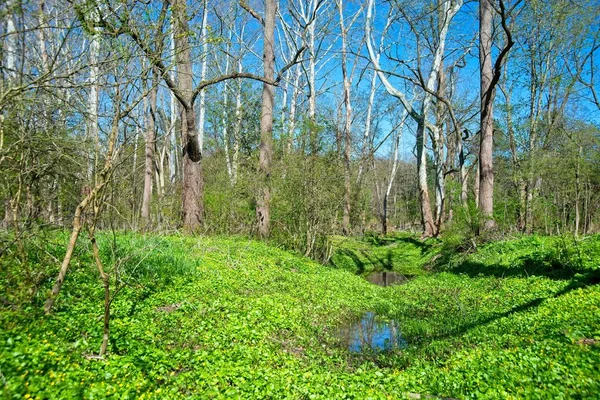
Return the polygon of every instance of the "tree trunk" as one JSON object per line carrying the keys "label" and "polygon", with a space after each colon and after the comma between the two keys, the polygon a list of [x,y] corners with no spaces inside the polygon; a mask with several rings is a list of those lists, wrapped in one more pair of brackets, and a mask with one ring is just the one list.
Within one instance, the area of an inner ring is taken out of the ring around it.
{"label": "tree trunk", "polygon": [[312,21],[307,28],[309,34],[307,46],[308,47],[309,59],[308,79],[309,91],[308,97],[309,106],[308,115],[310,123],[309,130],[309,147],[311,155],[316,155],[318,152],[319,142],[316,115],[316,60],[315,37],[315,27],[317,19],[317,11],[315,8]]}
{"label": "tree trunk", "polygon": [[156,134],[157,100],[158,82],[159,76],[158,71],[154,68],[153,73],[152,87],[150,91],[150,105],[149,110],[145,110],[146,114],[145,156],[145,163],[144,186],[142,206],[141,211],[141,215],[144,225],[144,229],[148,229],[151,223],[150,212],[150,206],[152,194],[154,163],[154,153],[156,138]]}
{"label": "tree trunk", "polygon": [[421,211],[421,223],[424,237],[431,237],[437,235],[437,233],[432,213],[428,187],[427,172],[426,136],[425,133],[425,121],[423,116],[418,122],[416,139],[417,153],[417,163],[418,181],[419,199]]}
{"label": "tree trunk", "polygon": [[15,81],[17,74],[16,60],[17,56],[17,35],[15,23],[15,15],[13,11],[13,5],[15,0],[8,0],[6,4],[6,8],[8,11],[6,17],[6,47],[5,54],[7,75],[9,81]]}
{"label": "tree trunk", "polygon": [[300,80],[302,72],[302,69],[300,65],[296,65],[295,68],[294,84],[292,90],[290,105],[290,111],[288,127],[288,136],[286,145],[287,154],[291,153],[295,136],[296,113],[297,103],[298,96],[300,91],[299,88]]}
{"label": "tree trunk", "polygon": [[[98,105],[99,103],[99,69],[98,65],[99,51],[99,38],[94,34],[90,40],[89,58],[90,56],[90,76],[89,74],[90,89],[88,99],[88,128],[87,132],[88,140],[94,140],[97,144],[99,135]],[[96,166],[96,159],[98,149],[96,145],[96,149],[94,157],[88,157],[87,176],[88,182],[90,182],[94,174],[94,169]]]}
{"label": "tree trunk", "polygon": [[[203,212],[203,172],[200,160],[194,161],[189,152],[184,150],[183,163],[183,228],[189,231],[196,231],[201,227]],[[184,109],[182,119],[182,139],[185,149],[189,148],[188,140],[194,140],[194,137],[190,137],[189,132],[196,132],[195,122],[196,120],[193,108]],[[182,69],[181,75],[185,74],[184,69]]]}
{"label": "tree trunk", "polygon": [[[170,181],[172,185],[174,183],[177,176],[177,167],[178,163],[177,150],[178,149],[177,142],[176,130],[178,110],[175,94],[171,91],[170,96],[170,113],[169,134],[170,138],[169,157],[169,165]],[[173,20],[171,23],[172,25],[170,37],[172,58],[175,58],[175,45]],[[176,60],[172,60],[174,66],[170,72],[171,79],[176,82]]]}
{"label": "tree trunk", "polygon": [[[261,119],[260,123],[261,135],[258,172],[259,176],[259,187],[256,208],[256,213],[258,225],[258,231],[261,237],[268,237],[270,230],[270,172],[272,155],[274,86],[263,82]],[[265,0],[264,29],[263,49],[264,77],[267,81],[273,81],[274,77],[274,65],[275,61],[274,46],[274,37],[275,19],[277,7],[276,0]]]}
{"label": "tree trunk", "polygon": [[583,149],[580,144],[578,148],[578,153],[576,162],[575,179],[575,224],[574,235],[577,236],[579,235],[580,227],[580,209],[581,187],[580,171],[581,167],[580,166]]}
{"label": "tree trunk", "polygon": [[382,225],[382,233],[383,235],[387,235],[388,231],[388,193],[386,192],[383,197],[383,204],[382,221],[381,219]]}
{"label": "tree trunk", "polygon": [[[202,154],[198,138],[195,114],[193,104],[181,104],[181,133],[183,149],[183,227],[189,231],[196,231],[201,227],[203,210],[202,200],[203,196],[203,175],[201,163]],[[193,80],[187,10],[185,0],[175,0],[172,10],[175,14],[175,45],[179,79],[178,80],[179,89],[187,99],[191,99],[193,88]]]}
{"label": "tree trunk", "polygon": [[341,64],[343,81],[345,113],[344,134],[344,150],[343,154],[344,164],[344,199],[343,222],[343,232],[346,236],[350,233],[351,191],[351,129],[352,117],[351,94],[351,80],[348,75],[347,64],[347,31],[344,24],[343,5],[343,0],[338,0],[338,4],[342,42],[341,55]]}
{"label": "tree trunk", "polygon": [[480,75],[480,102],[481,106],[480,125],[479,186],[479,196],[478,201],[481,214],[484,219],[483,224],[484,230],[491,230],[495,228],[495,222],[493,218],[493,197],[494,183],[493,160],[493,110],[494,90],[492,86],[493,71],[492,60],[492,18],[493,8],[490,0],[479,0],[479,15],[480,21],[479,32],[480,36],[479,51]]}
{"label": "tree trunk", "polygon": [[[206,78],[208,59],[208,39],[207,34],[208,12],[208,0],[203,0],[203,15],[201,27],[202,53],[202,65],[200,75],[200,81],[204,81]],[[206,93],[204,89],[201,89],[199,96],[199,105],[198,128],[198,138],[200,151],[203,151],[204,136],[205,114]]]}

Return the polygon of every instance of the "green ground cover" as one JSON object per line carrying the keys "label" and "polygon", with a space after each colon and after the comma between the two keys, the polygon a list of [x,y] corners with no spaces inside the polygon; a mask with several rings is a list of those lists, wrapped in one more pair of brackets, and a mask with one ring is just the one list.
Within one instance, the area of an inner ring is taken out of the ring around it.
{"label": "green ground cover", "polygon": [[[260,242],[237,238],[201,238],[124,234],[100,236],[102,257],[108,267],[117,266],[122,287],[113,300],[109,355],[102,361],[89,356],[98,352],[102,334],[102,288],[90,257],[88,244],[82,241],[53,315],[45,316],[40,312],[44,297],[53,280],[66,238],[63,234],[51,234],[27,245],[27,261],[13,249],[1,258],[0,365],[0,390],[3,398],[271,398],[276,399],[403,398],[412,393],[465,398],[600,398],[600,236],[579,240],[533,236],[484,245],[468,254],[454,252],[441,241],[422,242],[407,235],[347,241],[337,247],[333,260],[335,267],[321,265]],[[367,311],[398,321],[409,347],[389,353],[357,354],[348,352],[339,340],[338,327]],[[384,268],[416,276],[403,285],[384,288],[370,284],[354,273]],[[348,248],[360,251],[356,259],[347,253]]]}

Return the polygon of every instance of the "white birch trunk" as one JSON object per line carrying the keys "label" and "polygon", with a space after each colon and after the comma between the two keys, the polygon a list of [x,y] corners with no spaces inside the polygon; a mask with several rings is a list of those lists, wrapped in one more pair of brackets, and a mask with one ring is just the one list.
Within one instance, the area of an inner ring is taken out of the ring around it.
{"label": "white birch trunk", "polygon": [[16,59],[17,53],[16,49],[17,45],[17,36],[15,22],[15,17],[12,10],[14,0],[8,0],[6,3],[6,7],[8,10],[6,17],[6,66],[8,78],[12,81],[16,78],[17,74]]}
{"label": "white birch trunk", "polygon": [[89,55],[90,67],[90,71],[89,80],[90,88],[88,100],[88,132],[87,136],[95,141],[96,147],[94,157],[89,158],[87,174],[88,180],[89,182],[91,180],[94,174],[94,169],[96,165],[96,161],[98,151],[99,129],[98,107],[99,101],[99,71],[98,62],[100,45],[98,35],[93,35],[90,41]]}
{"label": "white birch trunk", "polygon": [[[169,163],[170,181],[172,185],[175,182],[177,174],[177,167],[178,163],[177,156],[177,135],[176,128],[178,108],[177,107],[177,101],[173,92],[174,91],[170,91],[170,116],[169,135],[170,139],[169,156]],[[171,22],[170,34],[172,66],[170,73],[172,81],[176,81],[176,73],[175,50],[174,29]]]}

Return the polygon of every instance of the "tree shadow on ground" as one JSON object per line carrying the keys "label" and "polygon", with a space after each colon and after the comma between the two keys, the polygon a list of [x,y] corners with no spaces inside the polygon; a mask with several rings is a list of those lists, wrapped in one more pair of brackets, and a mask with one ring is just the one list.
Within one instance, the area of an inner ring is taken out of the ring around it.
{"label": "tree shadow on ground", "polygon": [[592,282],[600,280],[600,269],[590,269],[582,268],[558,262],[550,257],[544,257],[524,256],[519,258],[514,265],[508,266],[497,264],[490,265],[480,262],[466,260],[452,267],[442,267],[437,269],[441,271],[464,275],[468,275],[469,277],[492,276],[500,278],[517,277],[521,277],[525,278],[533,276],[544,277],[555,280],[569,280],[581,276],[586,276]]}
{"label": "tree shadow on ground", "polygon": [[442,333],[428,337],[426,343],[438,340],[462,336],[472,329],[490,324],[500,319],[531,310],[538,307],[546,300],[560,297],[565,295],[574,290],[600,284],[600,271],[589,271],[574,277],[568,285],[562,289],[545,297],[539,297],[519,305],[515,306],[509,310],[500,313],[494,314],[480,320],[465,324],[451,331]]}

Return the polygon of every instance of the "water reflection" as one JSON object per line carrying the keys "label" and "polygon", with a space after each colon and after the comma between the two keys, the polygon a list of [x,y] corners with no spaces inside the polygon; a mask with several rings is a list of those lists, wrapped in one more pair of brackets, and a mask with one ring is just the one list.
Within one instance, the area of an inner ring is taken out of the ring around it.
{"label": "water reflection", "polygon": [[374,312],[368,312],[363,315],[361,319],[350,324],[341,330],[341,337],[348,349],[353,352],[384,351],[388,351],[396,349],[404,348],[407,344],[400,333],[398,323],[393,320],[381,320]]}
{"label": "water reflection", "polygon": [[399,284],[406,282],[410,278],[405,275],[390,271],[383,271],[379,272],[374,272],[368,275],[366,278],[369,282],[381,286],[387,286]]}

